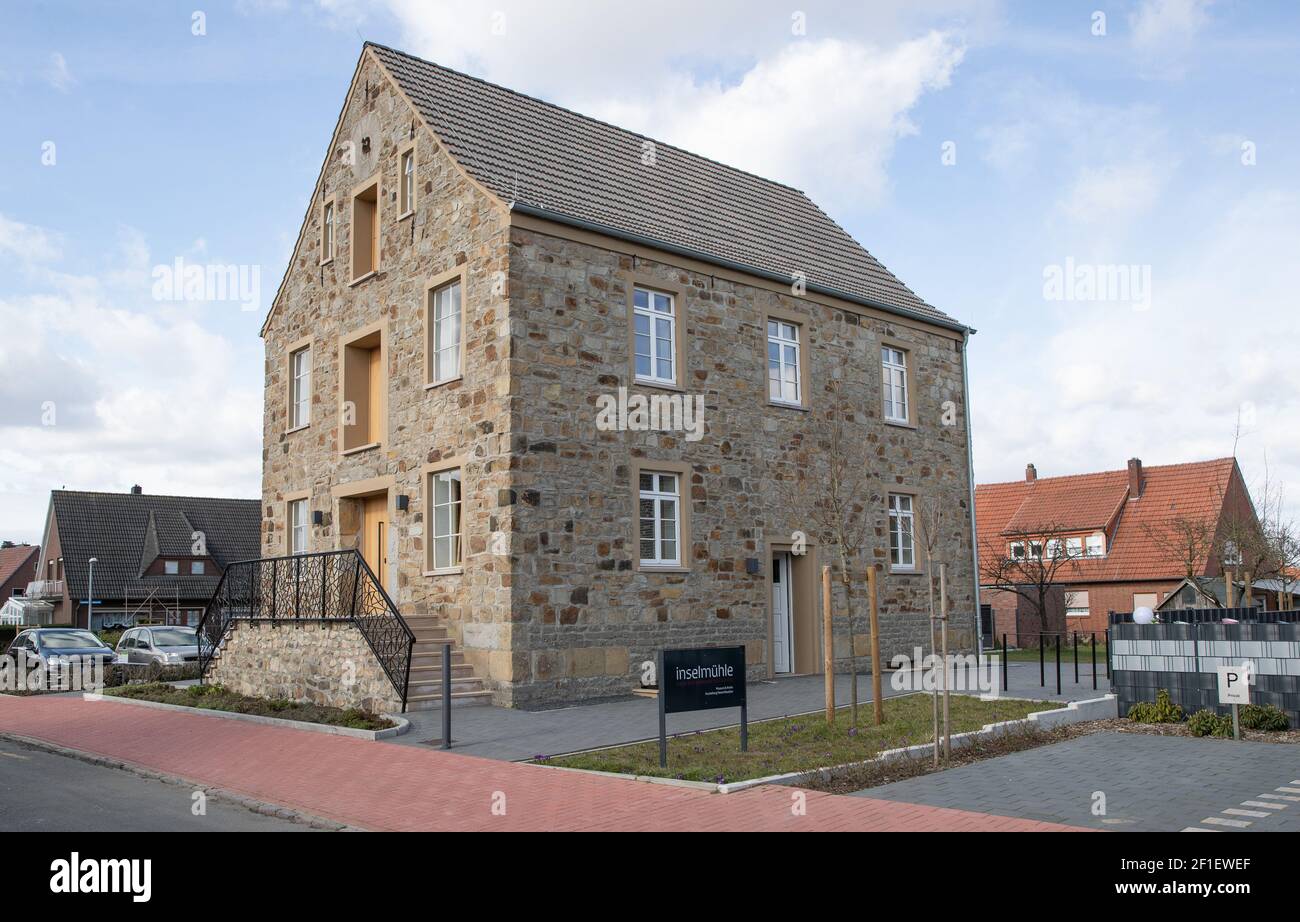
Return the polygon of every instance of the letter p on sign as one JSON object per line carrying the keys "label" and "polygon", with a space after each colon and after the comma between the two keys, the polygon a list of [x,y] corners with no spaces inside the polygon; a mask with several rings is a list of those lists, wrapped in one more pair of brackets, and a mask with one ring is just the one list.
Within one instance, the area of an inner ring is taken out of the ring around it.
{"label": "letter p on sign", "polygon": [[1218,689],[1219,703],[1226,705],[1249,703],[1249,673],[1246,668],[1239,666],[1219,666],[1218,671]]}

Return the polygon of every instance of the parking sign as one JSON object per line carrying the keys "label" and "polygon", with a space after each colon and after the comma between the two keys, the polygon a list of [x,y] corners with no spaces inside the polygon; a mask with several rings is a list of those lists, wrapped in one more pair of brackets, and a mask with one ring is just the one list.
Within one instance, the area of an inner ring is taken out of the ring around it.
{"label": "parking sign", "polygon": [[1249,704],[1249,669],[1243,666],[1219,666],[1218,671],[1218,687],[1219,703],[1226,705]]}

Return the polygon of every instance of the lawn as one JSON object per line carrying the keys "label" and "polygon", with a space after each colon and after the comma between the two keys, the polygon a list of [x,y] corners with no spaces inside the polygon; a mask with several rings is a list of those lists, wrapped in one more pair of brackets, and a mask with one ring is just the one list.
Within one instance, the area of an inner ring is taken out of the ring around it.
{"label": "lawn", "polygon": [[[723,783],[867,760],[885,750],[932,741],[931,697],[922,693],[885,701],[885,724],[874,727],[870,702],[860,707],[858,730],[851,730],[848,709],[839,709],[834,726],[827,726],[822,712],[749,725],[749,752],[741,753],[739,728],[694,732],[668,738],[668,768],[659,768],[657,740],[598,751],[537,760],[544,764],[601,771]],[[982,701],[973,697],[954,695],[949,699],[953,733],[977,730],[992,722],[1025,718],[1029,713],[1059,707],[1054,703],[1013,700]]]}
{"label": "lawn", "polygon": [[260,698],[242,695],[216,685],[196,685],[180,688],[163,683],[151,683],[124,686],[107,690],[104,694],[121,697],[196,708],[273,717],[282,719],[367,730],[382,730],[396,725],[391,721],[359,709],[346,709],[297,703],[286,700]]}

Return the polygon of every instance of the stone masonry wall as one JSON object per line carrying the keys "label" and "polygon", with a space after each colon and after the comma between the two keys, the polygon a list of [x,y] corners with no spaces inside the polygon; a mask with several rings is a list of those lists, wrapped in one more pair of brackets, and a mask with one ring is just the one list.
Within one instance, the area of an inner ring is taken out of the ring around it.
{"label": "stone masonry wall", "polygon": [[347,623],[309,623],[275,626],[245,622],[233,623],[207,676],[207,681],[246,695],[344,708],[359,707],[374,713],[395,714],[401,712],[401,701],[357,627]]}
{"label": "stone masonry wall", "polygon": [[[491,627],[509,621],[509,558],[489,554],[489,536],[502,532],[508,550],[510,508],[498,508],[498,492],[509,487],[509,383],[505,375],[509,343],[505,296],[507,241],[504,209],[467,179],[432,136],[378,66],[367,55],[343,114],[340,131],[324,169],[321,188],[312,200],[301,247],[287,273],[278,307],[265,332],[265,387],[262,543],[265,556],[286,554],[286,496],[309,490],[309,510],[324,512],[323,525],[310,527],[309,550],[322,551],[355,546],[358,516],[354,501],[336,495],[363,481],[385,482],[389,497],[389,568],[379,575],[403,614],[432,614],[446,619],[458,641],[467,623]],[[378,321],[383,323],[387,345],[386,438],[379,447],[344,456],[340,452],[340,336]],[[452,457],[464,457],[464,530],[467,540],[464,572],[425,576],[425,516],[421,466]],[[461,380],[426,388],[424,306],[427,282],[459,267],[466,272],[463,294],[465,351]],[[380,269],[374,276],[351,285],[351,192],[376,172],[382,173]],[[312,347],[312,401],[310,426],[288,431],[288,349],[308,336]],[[414,215],[401,217],[396,199],[401,152],[412,139],[416,141],[417,189]],[[327,195],[336,195],[337,256],[321,267],[321,203]],[[492,668],[491,646],[465,650],[482,676]],[[396,510],[397,495],[410,497],[407,511]],[[372,152],[360,149],[368,136]]]}
{"label": "stone masonry wall", "polygon": [[[966,619],[954,624],[953,647],[971,646],[974,609],[965,410],[959,341],[917,324],[847,313],[805,299],[518,227],[512,229],[511,292],[513,317],[526,331],[511,361],[512,388],[520,395],[511,444],[517,469],[516,558],[512,597],[515,680],[499,696],[519,705],[624,693],[636,684],[642,663],[664,645],[745,644],[752,677],[766,674],[770,541],[788,541],[793,530],[813,531],[813,523],[771,491],[769,471],[785,466],[803,472],[813,493],[825,482],[827,446],[815,417],[826,412],[828,380],[841,377],[849,400],[863,412],[848,432],[872,465],[871,502],[877,510],[868,540],[871,558],[885,567],[879,584],[883,657],[929,642],[926,575],[889,573],[886,495],[892,490],[943,503],[939,558],[947,561],[951,612]],[[685,291],[678,334],[685,337],[685,393],[705,397],[705,436],[694,443],[678,432],[599,431],[596,399],[625,385],[633,394],[657,392],[631,383],[627,301],[632,278]],[[646,572],[635,565],[633,461],[688,461],[692,545],[685,550],[688,572]],[[770,405],[766,393],[766,316],[772,308],[804,314],[811,411]],[[910,394],[917,407],[915,427],[882,422],[881,339],[909,349]],[[855,621],[858,654],[869,653],[866,606],[860,598]],[[840,618],[835,637],[835,657],[842,669],[849,654],[846,623]],[[953,401],[953,425],[943,425],[944,401]],[[843,592],[836,581],[835,610],[844,612]],[[818,565],[832,562],[823,548]]]}

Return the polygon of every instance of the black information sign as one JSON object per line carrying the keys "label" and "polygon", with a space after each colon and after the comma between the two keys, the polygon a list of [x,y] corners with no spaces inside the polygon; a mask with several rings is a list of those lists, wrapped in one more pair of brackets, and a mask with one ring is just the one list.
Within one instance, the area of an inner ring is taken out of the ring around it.
{"label": "black information sign", "polygon": [[745,647],[736,647],[665,650],[661,652],[658,676],[659,695],[660,766],[667,767],[667,743],[666,714],[721,708],[737,707],[741,709],[741,749],[747,752],[747,720]]}

